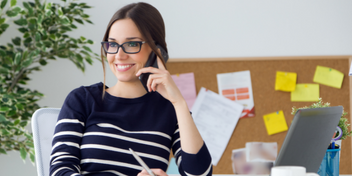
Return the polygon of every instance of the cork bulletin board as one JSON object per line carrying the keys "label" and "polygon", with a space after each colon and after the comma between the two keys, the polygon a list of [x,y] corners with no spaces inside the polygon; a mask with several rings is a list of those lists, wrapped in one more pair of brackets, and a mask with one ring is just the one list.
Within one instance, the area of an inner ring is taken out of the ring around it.
{"label": "cork bulletin board", "polygon": [[[298,57],[262,57],[240,58],[227,58],[183,59],[170,59],[167,64],[167,68],[171,74],[177,74],[193,72],[195,76],[196,88],[197,94],[202,86],[203,87],[218,93],[217,79],[216,74],[223,73],[250,70],[255,108],[255,117],[245,118],[239,120],[230,140],[217,166],[213,167],[213,174],[233,174],[232,168],[231,155],[233,149],[245,148],[246,142],[277,142],[279,151],[286,135],[286,132],[279,133],[269,136],[266,130],[263,119],[263,115],[281,110],[283,110],[286,121],[289,127],[294,116],[290,114],[293,106],[300,107],[310,105],[314,102],[290,102],[290,92],[274,91],[276,71],[297,72],[297,83],[314,83],[313,78],[317,65],[333,68],[344,73],[344,79],[341,89],[331,87],[320,84],[320,96],[324,102],[328,102],[333,106],[343,105],[345,111],[348,112],[347,118],[351,121],[351,81],[348,75],[351,60],[351,56],[300,56]],[[351,137],[342,142],[340,169],[340,174],[352,174],[352,170]]]}

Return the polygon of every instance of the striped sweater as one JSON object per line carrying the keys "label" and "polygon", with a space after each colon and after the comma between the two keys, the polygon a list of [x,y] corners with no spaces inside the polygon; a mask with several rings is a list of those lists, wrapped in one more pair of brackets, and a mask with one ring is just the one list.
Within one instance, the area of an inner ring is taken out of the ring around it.
{"label": "striped sweater", "polygon": [[179,133],[175,111],[171,103],[156,92],[148,93],[141,97],[132,99],[116,97],[106,93],[102,100],[103,83],[98,83],[90,86],[83,86],[72,91],[67,97],[60,112],[56,126],[52,144],[52,152],[50,162],[50,176],[79,176],[81,175],[96,176],[136,175],[143,169],[129,151],[131,147],[146,163],[151,168],[167,169],[170,153],[172,150],[177,163],[181,175],[212,175],[211,157],[204,143],[198,154],[189,154],[181,150]]}

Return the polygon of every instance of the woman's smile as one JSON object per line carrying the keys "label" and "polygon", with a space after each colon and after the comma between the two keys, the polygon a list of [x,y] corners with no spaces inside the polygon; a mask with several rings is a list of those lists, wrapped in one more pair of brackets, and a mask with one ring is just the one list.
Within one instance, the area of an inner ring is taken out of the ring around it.
{"label": "woman's smile", "polygon": [[128,70],[134,66],[136,64],[115,64],[116,68],[116,70],[120,72],[124,72]]}

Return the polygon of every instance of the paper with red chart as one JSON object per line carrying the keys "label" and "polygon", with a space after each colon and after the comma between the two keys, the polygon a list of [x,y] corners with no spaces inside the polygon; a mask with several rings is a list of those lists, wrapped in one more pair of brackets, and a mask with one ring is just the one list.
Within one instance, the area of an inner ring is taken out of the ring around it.
{"label": "paper with red chart", "polygon": [[225,73],[217,74],[217,78],[219,94],[231,100],[243,105],[244,107],[243,112],[242,110],[241,118],[251,117],[255,117],[254,104],[253,93],[252,88],[250,72],[249,70],[245,70],[247,71],[242,71],[229,73]]}

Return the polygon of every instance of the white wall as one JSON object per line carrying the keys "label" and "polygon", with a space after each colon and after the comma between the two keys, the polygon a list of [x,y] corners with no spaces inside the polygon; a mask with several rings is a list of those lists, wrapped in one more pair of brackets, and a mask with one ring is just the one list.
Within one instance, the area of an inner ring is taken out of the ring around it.
{"label": "white wall", "polygon": [[[164,18],[166,26],[167,41],[170,58],[231,57],[260,56],[296,56],[319,55],[352,55],[352,1],[346,0],[333,1],[327,0],[295,0],[290,1],[274,0],[223,0],[219,1],[213,0],[179,0],[175,1],[155,0],[147,0],[160,11]],[[103,80],[101,64],[97,61],[92,66],[88,66],[84,74],[77,69],[73,64],[66,60],[52,61],[39,72],[33,74],[28,86],[45,94],[44,98],[38,103],[42,106],[60,107],[68,93],[73,89],[82,85],[89,85]],[[92,48],[98,54],[100,50],[99,42],[100,42],[110,17],[120,7],[133,1],[129,0],[84,0],[95,8],[88,10],[94,25],[85,25],[71,34],[78,37],[82,35],[97,42]],[[24,165],[16,152],[9,155],[0,157],[0,175],[36,175],[36,170],[28,161]],[[109,74],[111,70],[107,70],[108,80],[108,85],[113,85],[117,80]],[[1,43],[9,39],[11,32],[7,32],[7,36],[2,36]],[[53,2],[62,2],[56,0]]]}

